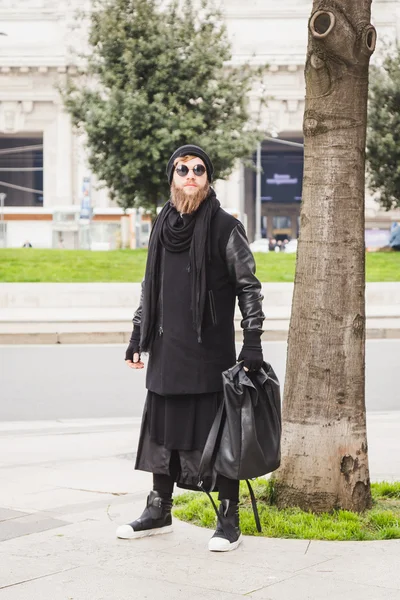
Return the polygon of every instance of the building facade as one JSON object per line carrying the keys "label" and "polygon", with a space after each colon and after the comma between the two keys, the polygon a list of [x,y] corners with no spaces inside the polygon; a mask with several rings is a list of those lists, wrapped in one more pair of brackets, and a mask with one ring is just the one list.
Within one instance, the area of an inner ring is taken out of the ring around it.
{"label": "building facade", "polygon": [[[119,225],[122,212],[108,197],[106,189],[99,188],[98,182],[87,166],[83,141],[74,134],[69,117],[64,110],[57,87],[68,73],[76,73],[75,52],[85,45],[85,27],[77,27],[76,9],[90,8],[90,0],[0,0],[0,37],[0,169],[1,231],[7,247],[18,247],[28,240],[36,247],[80,247],[86,244],[88,205],[93,206],[91,226],[92,238],[100,244],[118,245]],[[305,88],[303,72],[307,45],[307,24],[312,4],[311,0],[253,0],[249,4],[238,0],[223,0],[222,4],[233,49],[233,63],[256,62],[270,65],[264,86],[270,99],[263,115],[263,127],[267,135],[301,143]],[[298,237],[301,193],[302,165],[302,148],[294,146],[284,146],[266,139],[261,146],[261,162],[263,169],[261,181],[261,231],[264,237]],[[250,239],[254,239],[256,229],[255,216],[256,172],[239,164],[228,180],[215,184],[222,205],[245,221]],[[400,29],[400,0],[373,0],[373,19],[380,39],[396,40]],[[371,197],[367,197],[366,214],[367,228],[388,230],[392,221],[400,218],[397,212],[382,212]],[[254,100],[260,91],[254,90]]]}

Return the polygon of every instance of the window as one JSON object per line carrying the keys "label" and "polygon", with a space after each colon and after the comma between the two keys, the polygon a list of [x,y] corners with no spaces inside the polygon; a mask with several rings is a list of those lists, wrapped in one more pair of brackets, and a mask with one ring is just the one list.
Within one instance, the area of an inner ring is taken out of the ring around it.
{"label": "window", "polygon": [[0,136],[0,192],[6,193],[5,206],[18,206],[43,207],[43,137],[24,135],[27,137],[13,136]]}
{"label": "window", "polygon": [[291,218],[286,216],[274,216],[273,219],[273,229],[290,229],[291,227]]}

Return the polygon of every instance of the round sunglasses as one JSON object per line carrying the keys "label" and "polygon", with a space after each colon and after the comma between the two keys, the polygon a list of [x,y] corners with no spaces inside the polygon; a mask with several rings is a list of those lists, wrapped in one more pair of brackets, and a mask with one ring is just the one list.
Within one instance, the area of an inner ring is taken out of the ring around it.
{"label": "round sunglasses", "polygon": [[203,165],[199,164],[195,165],[192,169],[189,169],[186,165],[182,164],[184,165],[178,165],[175,170],[179,177],[186,177],[190,170],[192,170],[194,175],[198,177],[201,177],[206,171],[206,167]]}

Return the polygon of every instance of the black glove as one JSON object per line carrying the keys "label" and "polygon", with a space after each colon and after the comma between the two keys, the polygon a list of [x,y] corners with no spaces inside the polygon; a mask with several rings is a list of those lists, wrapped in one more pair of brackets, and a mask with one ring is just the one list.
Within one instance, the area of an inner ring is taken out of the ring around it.
{"label": "black glove", "polygon": [[261,369],[263,362],[263,358],[261,340],[262,330],[244,330],[244,339],[243,346],[238,358],[238,361],[243,361],[245,367],[250,371],[257,371]]}
{"label": "black glove", "polygon": [[140,359],[140,326],[134,325],[133,330],[125,356],[125,360],[131,360],[133,363],[133,356],[135,353],[139,353],[139,361]]}

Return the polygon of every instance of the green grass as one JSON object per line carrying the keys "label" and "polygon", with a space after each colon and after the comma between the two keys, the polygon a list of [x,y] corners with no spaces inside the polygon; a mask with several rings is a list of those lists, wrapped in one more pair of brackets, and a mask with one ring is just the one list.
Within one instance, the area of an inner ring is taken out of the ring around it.
{"label": "green grass", "polygon": [[[400,483],[378,483],[372,484],[373,507],[362,514],[341,510],[318,515],[295,508],[280,510],[271,504],[273,494],[272,483],[264,479],[256,479],[253,486],[257,499],[258,508],[263,531],[260,535],[256,530],[254,518],[246,484],[242,481],[240,491],[240,520],[242,532],[247,535],[284,538],[347,541],[358,541],[400,539]],[[200,526],[214,529],[216,521],[215,513],[207,496],[199,493],[189,492],[176,497],[174,501],[174,516],[182,520]],[[213,494],[215,501],[218,494]]]}
{"label": "green grass", "polygon": [[[0,249],[0,281],[7,282],[140,282],[143,276],[147,254],[146,250],[120,250],[105,252],[96,252],[81,250],[44,250],[32,248],[24,249]],[[290,282],[294,281],[295,263],[295,254],[274,253],[264,254],[257,253],[255,256],[257,265],[257,275],[261,282]],[[367,253],[366,257],[367,269],[367,282],[400,281],[400,252],[383,252],[381,253]]]}
{"label": "green grass", "polygon": [[400,252],[375,252],[375,253],[366,253],[366,282],[396,282],[400,281]]}
{"label": "green grass", "polygon": [[102,252],[79,250],[46,250],[26,248],[27,249],[6,249],[0,250],[0,281],[13,282],[140,282],[143,276],[147,255],[147,250],[122,250]]}

